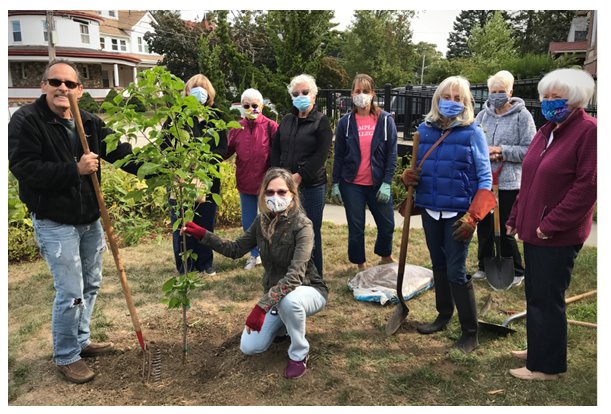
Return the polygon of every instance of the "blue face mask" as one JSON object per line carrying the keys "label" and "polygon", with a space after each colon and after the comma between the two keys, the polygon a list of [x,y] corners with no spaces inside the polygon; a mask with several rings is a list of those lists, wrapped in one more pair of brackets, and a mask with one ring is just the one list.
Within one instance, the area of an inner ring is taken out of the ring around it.
{"label": "blue face mask", "polygon": [[571,111],[568,106],[568,99],[557,99],[553,100],[543,100],[541,103],[541,111],[544,117],[549,121],[556,123],[562,122],[570,115]]}
{"label": "blue face mask", "polygon": [[464,106],[462,103],[444,99],[440,99],[438,104],[440,113],[447,118],[453,118],[461,114],[464,110]]}
{"label": "blue face mask", "polygon": [[189,95],[195,97],[201,104],[205,104],[208,98],[208,94],[206,90],[204,88],[200,87],[196,87],[189,90]]}
{"label": "blue face mask", "polygon": [[297,108],[299,112],[304,112],[308,109],[311,104],[311,100],[309,96],[307,96],[301,95],[297,97],[293,97],[292,101],[293,105]]}
{"label": "blue face mask", "polygon": [[501,93],[491,93],[488,98],[489,102],[497,109],[499,109],[503,107],[509,100],[508,94],[503,92]]}

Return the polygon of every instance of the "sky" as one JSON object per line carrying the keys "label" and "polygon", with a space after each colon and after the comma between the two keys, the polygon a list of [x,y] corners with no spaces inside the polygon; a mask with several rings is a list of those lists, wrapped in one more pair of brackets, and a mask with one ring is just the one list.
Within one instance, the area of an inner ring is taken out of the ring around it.
{"label": "sky", "polygon": [[[452,31],[454,20],[461,10],[419,10],[417,14],[412,20],[413,42],[417,43],[421,41],[436,44],[439,51],[445,56],[447,49],[447,40],[449,32]],[[353,16],[354,10],[350,9],[337,9],[335,12],[335,22],[339,23],[336,29],[344,30],[351,22]],[[204,10],[191,10],[181,10],[181,14],[184,19],[191,20],[201,20],[205,12]]]}

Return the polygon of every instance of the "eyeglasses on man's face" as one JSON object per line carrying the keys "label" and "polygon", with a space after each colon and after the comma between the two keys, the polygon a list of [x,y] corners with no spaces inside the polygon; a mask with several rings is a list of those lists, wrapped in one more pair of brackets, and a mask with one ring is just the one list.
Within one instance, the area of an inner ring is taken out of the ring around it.
{"label": "eyeglasses on man's face", "polygon": [[63,80],[52,78],[48,79],[47,78],[47,83],[53,87],[60,87],[62,83],[65,84],[68,89],[73,89],[77,88],[80,84],[77,82],[72,81],[68,80]]}

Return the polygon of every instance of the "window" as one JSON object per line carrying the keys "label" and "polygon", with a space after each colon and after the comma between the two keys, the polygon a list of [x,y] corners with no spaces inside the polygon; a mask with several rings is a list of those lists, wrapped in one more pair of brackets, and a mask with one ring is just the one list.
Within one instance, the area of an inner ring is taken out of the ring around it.
{"label": "window", "polygon": [[81,42],[84,43],[90,43],[89,29],[87,24],[80,24]]}
{"label": "window", "polygon": [[111,39],[111,49],[114,51],[118,51],[118,40],[116,39]]}
{"label": "window", "polygon": [[100,37],[100,49],[105,49],[105,39],[104,37]]}
{"label": "window", "polygon": [[48,24],[46,20],[44,20],[42,21],[43,33],[43,40],[46,42],[48,42],[49,38],[48,31]]}
{"label": "window", "polygon": [[16,42],[21,42],[22,40],[21,28],[20,21],[18,20],[13,20],[12,23],[13,40]]}
{"label": "window", "polygon": [[79,69],[80,77],[83,79],[89,79],[90,77],[89,70],[89,66],[87,65],[82,65],[84,66],[80,66]]}
{"label": "window", "polygon": [[139,52],[143,52],[143,44],[142,37],[138,37],[137,39],[138,45],[138,50]]}
{"label": "window", "polygon": [[21,79],[27,79],[27,70],[26,72],[27,65],[24,63],[20,63],[20,71]]}
{"label": "window", "polygon": [[574,34],[574,41],[583,41],[587,40],[587,31],[575,31]]}
{"label": "window", "polygon": [[126,41],[124,40],[120,40],[120,49],[121,51],[125,51],[127,50],[126,45]]}
{"label": "window", "polygon": [[116,17],[116,11],[114,10],[109,10],[108,13],[109,16],[112,17]]}

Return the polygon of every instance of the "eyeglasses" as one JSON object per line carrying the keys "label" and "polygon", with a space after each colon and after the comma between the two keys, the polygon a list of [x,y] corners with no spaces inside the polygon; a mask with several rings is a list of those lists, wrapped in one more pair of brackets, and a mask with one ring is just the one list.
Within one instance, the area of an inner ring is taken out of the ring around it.
{"label": "eyeglasses", "polygon": [[251,107],[254,109],[256,109],[260,106],[257,104],[244,104],[243,107],[245,109],[249,109]]}
{"label": "eyeglasses", "polygon": [[68,89],[73,89],[77,88],[80,84],[77,82],[67,80],[63,80],[51,78],[47,79],[47,83],[52,86],[55,87],[60,87],[62,83],[65,84]]}
{"label": "eyeglasses", "polygon": [[269,189],[265,190],[265,195],[269,197],[273,196],[276,194],[281,197],[283,197],[287,195],[290,191],[289,190],[281,189],[276,191],[274,190]]}
{"label": "eyeglasses", "polygon": [[293,91],[292,94],[293,97],[298,97],[300,93],[305,96],[309,95],[310,91],[309,89],[303,89],[305,90],[297,91]]}

